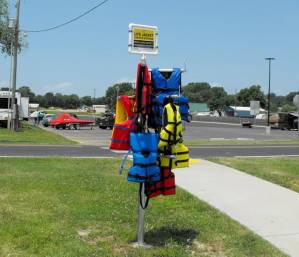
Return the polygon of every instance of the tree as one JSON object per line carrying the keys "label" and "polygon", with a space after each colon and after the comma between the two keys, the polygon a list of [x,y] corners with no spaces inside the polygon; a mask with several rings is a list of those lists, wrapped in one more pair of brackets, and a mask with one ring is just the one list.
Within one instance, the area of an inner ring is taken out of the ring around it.
{"label": "tree", "polygon": [[219,112],[223,110],[227,106],[228,96],[226,92],[223,87],[212,87],[210,91],[210,97],[208,101],[209,108],[212,110],[216,110]]}
{"label": "tree", "polygon": [[134,91],[131,83],[119,83],[109,87],[106,91],[106,102],[108,106],[108,109],[113,110],[115,109],[117,93],[118,91],[118,95],[132,95]]}
{"label": "tree", "polygon": [[[13,41],[14,37],[14,33],[13,29],[9,28],[8,23],[9,25],[9,20],[8,7],[7,0],[0,0],[0,49],[2,53],[9,55],[11,55],[11,42]],[[22,34],[19,37],[19,41],[18,50],[21,51],[21,49],[27,46],[27,44],[22,35]]]}
{"label": "tree", "polygon": [[211,95],[210,96],[211,90],[211,85],[205,82],[192,82],[183,87],[183,94],[188,98],[190,102],[205,103],[207,103]]}
{"label": "tree", "polygon": [[54,106],[55,103],[54,98],[55,98],[53,93],[52,92],[48,92],[44,95],[43,99],[44,97],[43,101],[44,103],[44,107],[46,107],[46,108]]}
{"label": "tree", "polygon": [[287,104],[286,104],[282,106],[281,111],[282,112],[295,112],[297,108],[292,104],[293,105]]}
{"label": "tree", "polygon": [[239,105],[244,106],[250,106],[250,101],[260,101],[260,106],[263,108],[265,108],[266,104],[266,99],[264,94],[261,89],[261,86],[257,85],[253,85],[252,87],[246,88],[240,90],[236,97],[237,97],[237,101]]}
{"label": "tree", "polygon": [[80,103],[85,105],[88,106],[92,106],[93,102],[91,96],[85,96],[81,98],[80,99]]}
{"label": "tree", "polygon": [[95,99],[95,104],[100,105],[105,105],[106,103],[106,98],[104,95],[103,97],[99,97]]}
{"label": "tree", "polygon": [[26,86],[24,86],[20,87],[17,91],[21,94],[22,97],[29,97],[29,101],[32,102],[34,100],[35,94],[31,91],[30,87]]}
{"label": "tree", "polygon": [[75,94],[70,94],[72,95],[67,96],[69,95],[64,95],[65,101],[65,103],[64,108],[68,108],[75,109],[79,108],[80,104],[80,100],[78,96]]}
{"label": "tree", "polygon": [[286,96],[286,100],[288,104],[293,104],[293,100],[295,96],[295,95],[299,94],[299,91],[294,91],[296,92],[291,92]]}

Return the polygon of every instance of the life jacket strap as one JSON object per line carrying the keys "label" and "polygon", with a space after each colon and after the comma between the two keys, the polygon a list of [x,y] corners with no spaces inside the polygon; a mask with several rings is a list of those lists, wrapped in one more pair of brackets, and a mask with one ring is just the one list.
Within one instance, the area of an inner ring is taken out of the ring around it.
{"label": "life jacket strap", "polygon": [[178,122],[169,122],[168,121],[167,126],[168,124],[177,126],[183,123],[180,121]]}
{"label": "life jacket strap", "polygon": [[161,191],[163,192],[167,190],[175,189],[176,187],[177,186],[163,187],[164,186],[158,187],[154,186],[154,188],[152,189],[150,189],[149,195],[153,193],[155,193]]}
{"label": "life jacket strap", "polygon": [[120,140],[116,139],[112,139],[110,140],[114,143],[128,143],[131,141],[127,140]]}
{"label": "life jacket strap", "polygon": [[132,153],[130,149],[124,156],[121,163],[119,170],[119,175],[121,175],[127,160],[129,154]]}
{"label": "life jacket strap", "polygon": [[117,125],[112,126],[117,129],[124,130],[131,130],[131,129],[123,126]]}
{"label": "life jacket strap", "polygon": [[177,165],[179,163],[184,163],[189,161],[189,159],[184,159],[186,160],[177,160],[175,161],[175,165]]}
{"label": "life jacket strap", "polygon": [[134,163],[133,166],[138,166],[142,168],[152,167],[157,166],[157,163],[141,164],[143,163]]}
{"label": "life jacket strap", "polygon": [[149,176],[143,176],[141,175],[128,173],[128,177],[134,178],[137,179],[142,179],[146,180],[151,181],[152,176],[153,177],[160,176],[160,173],[153,174]]}
{"label": "life jacket strap", "polygon": [[189,151],[184,151],[186,152],[178,152],[174,154],[179,155],[189,154]]}

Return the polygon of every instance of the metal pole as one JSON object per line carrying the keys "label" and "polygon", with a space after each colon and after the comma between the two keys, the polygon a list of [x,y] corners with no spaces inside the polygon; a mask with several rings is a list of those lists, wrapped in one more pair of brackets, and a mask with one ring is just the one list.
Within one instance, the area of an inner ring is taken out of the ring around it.
{"label": "metal pole", "polygon": [[140,202],[143,203],[145,202],[144,189],[145,191],[145,185],[143,182],[141,185],[141,194],[139,194],[138,201],[139,199],[138,206],[138,233],[137,242],[139,245],[140,246],[144,245],[144,209],[141,207]]}
{"label": "metal pole", "polygon": [[16,90],[17,70],[17,59],[19,40],[19,24],[20,4],[20,0],[17,0],[16,7],[16,21],[14,31],[14,36],[13,55],[13,65],[12,84],[12,101],[13,111],[12,124],[11,128],[12,130],[16,130],[17,126],[16,114],[15,97]]}
{"label": "metal pole", "polygon": [[12,78],[13,62],[13,55],[12,51],[13,47],[13,43],[11,40],[11,47],[10,49],[11,53],[10,51],[11,57],[11,61],[10,78],[9,88],[8,105],[8,112],[7,129],[11,130],[9,129],[11,129],[11,117],[12,111],[11,98],[10,94],[12,90]]}
{"label": "metal pole", "polygon": [[271,59],[269,59],[269,78],[268,93],[268,114],[267,125],[270,126],[270,97],[271,81]]}
{"label": "metal pole", "polygon": [[272,57],[265,58],[266,62],[267,60],[269,64],[269,77],[268,94],[268,101],[267,108],[268,106],[267,110],[268,109],[267,121],[266,134],[269,135],[270,135],[270,129],[271,131],[270,122],[270,100],[271,84],[271,61],[276,59]]}

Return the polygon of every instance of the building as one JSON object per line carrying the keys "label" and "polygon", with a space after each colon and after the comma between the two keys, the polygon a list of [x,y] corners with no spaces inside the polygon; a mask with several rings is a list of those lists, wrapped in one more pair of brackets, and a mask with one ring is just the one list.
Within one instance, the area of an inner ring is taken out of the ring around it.
{"label": "building", "polygon": [[106,105],[94,105],[93,104],[92,109],[95,113],[105,113],[106,109]]}
{"label": "building", "polygon": [[[225,109],[225,115],[231,117],[249,118],[253,118],[254,116],[253,114],[252,116],[250,111],[251,111],[250,107],[236,106],[230,106]],[[265,114],[267,113],[265,109],[261,108],[259,114]]]}
{"label": "building", "polygon": [[189,103],[189,110],[191,114],[198,116],[209,116],[210,114],[210,110],[207,104],[205,103]]}

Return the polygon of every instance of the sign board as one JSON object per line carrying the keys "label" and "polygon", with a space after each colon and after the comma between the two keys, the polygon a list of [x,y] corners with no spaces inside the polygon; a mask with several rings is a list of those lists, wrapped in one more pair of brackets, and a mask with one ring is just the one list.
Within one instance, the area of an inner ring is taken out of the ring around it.
{"label": "sign board", "polygon": [[293,101],[294,105],[298,107],[299,109],[299,95],[295,95],[295,98],[294,96]]}
{"label": "sign board", "polygon": [[157,37],[158,33],[158,29],[156,26],[152,26],[135,24],[131,23],[130,25],[129,23],[129,49],[128,49],[130,53],[143,54],[150,54],[154,55],[158,54],[158,42]]}
{"label": "sign board", "polygon": [[260,101],[250,101],[250,114],[254,116],[257,116],[255,115],[259,114],[260,110]]}

